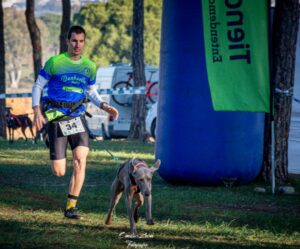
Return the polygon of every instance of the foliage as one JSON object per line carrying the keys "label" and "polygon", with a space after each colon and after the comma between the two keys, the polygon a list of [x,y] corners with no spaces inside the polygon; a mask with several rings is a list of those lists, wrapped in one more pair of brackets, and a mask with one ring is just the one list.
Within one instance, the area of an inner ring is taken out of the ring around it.
{"label": "foliage", "polygon": [[[132,0],[111,0],[106,3],[102,2],[95,4],[85,4],[80,11],[80,12],[74,15],[74,23],[81,24],[86,28],[87,34],[87,39],[86,54],[95,61],[98,66],[102,66],[117,62],[131,62],[131,50]],[[24,12],[13,8],[4,8],[4,21],[6,73],[7,87],[11,84],[10,80],[11,72],[21,71],[21,87],[30,88],[34,80],[33,72],[32,51],[28,30],[25,19]],[[145,0],[145,63],[155,65],[159,64],[160,27],[161,9],[161,1],[157,0]],[[41,31],[42,39],[43,61],[45,61],[48,57],[58,53],[61,15],[47,13],[37,18],[37,23]]]}
{"label": "foliage", "polygon": [[[150,227],[145,224],[145,206],[141,211],[141,219],[138,224],[138,231],[142,234],[152,235],[155,237],[136,240],[125,239],[118,236],[122,232],[129,233],[129,225],[123,196],[117,208],[112,226],[104,226],[105,215],[108,209],[110,194],[110,186],[114,178],[119,164],[129,158],[136,156],[146,161],[150,164],[154,162],[154,145],[127,141],[100,141],[92,143],[88,161],[88,165],[85,184],[79,200],[78,206],[84,219],[79,221],[67,220],[63,218],[63,214],[71,171],[71,164],[68,165],[67,176],[63,177],[56,177],[52,175],[48,162],[49,153],[44,146],[28,144],[20,141],[10,144],[4,140],[0,140],[0,248],[7,248],[131,248],[127,243],[137,243],[136,248],[192,248],[245,249],[295,249],[300,247],[300,235],[299,231],[300,221],[299,203],[300,199],[299,194],[291,195],[279,195],[261,194],[253,192],[253,188],[264,183],[257,182],[243,186],[239,186],[228,189],[221,186],[210,187],[180,186],[167,184],[156,174],[153,179],[153,213],[155,225]],[[298,192],[300,191],[300,178],[293,177],[293,184]],[[114,160],[105,150],[109,150],[118,160]],[[72,151],[68,151],[68,160]]]}
{"label": "foliage", "polygon": [[[84,26],[87,32],[87,41],[86,54],[100,66],[106,65],[119,62],[131,62],[132,32],[132,0],[113,0],[106,3],[100,2],[97,4],[86,4],[80,11],[80,12],[74,15],[74,23],[79,24]],[[145,37],[145,64],[159,65],[159,56],[161,12],[161,1],[157,0],[145,0],[144,6],[145,16]]]}
{"label": "foliage", "polygon": [[49,50],[52,50],[53,54],[57,54],[59,49],[59,38],[60,32],[59,25],[61,22],[61,15],[49,13],[47,13],[39,17],[44,22],[48,29],[49,33],[48,37],[47,38],[47,44],[49,44]]}
{"label": "foliage", "polygon": [[[23,83],[28,83],[32,84],[34,80],[33,71],[33,65],[32,48],[31,44],[28,30],[25,18],[24,11],[17,10],[13,8],[4,8],[4,24],[5,46],[5,50],[6,72],[7,74],[6,81],[9,87],[10,80],[9,74],[11,71],[22,70],[22,79]],[[49,52],[46,45],[50,43],[47,37],[51,37],[52,33],[49,35],[48,29],[45,23],[41,20],[37,18],[37,23],[41,31],[42,39],[43,57],[49,56]]]}
{"label": "foliage", "polygon": [[[32,61],[32,57],[27,56],[32,53],[29,34],[27,31],[27,28],[24,13],[25,12],[17,11],[14,9],[10,9],[6,8],[8,9],[4,9],[4,27],[5,41],[6,71],[9,72],[16,69],[21,70],[25,65],[25,67],[29,65],[32,67],[32,62],[30,63],[28,59],[29,57]],[[9,79],[9,74],[7,74],[7,82]]]}

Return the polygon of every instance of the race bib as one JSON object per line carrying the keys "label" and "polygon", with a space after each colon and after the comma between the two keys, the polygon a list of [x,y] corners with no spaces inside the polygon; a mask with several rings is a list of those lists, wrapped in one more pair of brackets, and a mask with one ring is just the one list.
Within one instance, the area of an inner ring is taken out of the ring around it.
{"label": "race bib", "polygon": [[66,136],[79,133],[82,132],[86,131],[85,130],[84,126],[80,117],[76,117],[76,118],[69,120],[64,121],[60,121],[59,124],[61,130],[64,136]]}

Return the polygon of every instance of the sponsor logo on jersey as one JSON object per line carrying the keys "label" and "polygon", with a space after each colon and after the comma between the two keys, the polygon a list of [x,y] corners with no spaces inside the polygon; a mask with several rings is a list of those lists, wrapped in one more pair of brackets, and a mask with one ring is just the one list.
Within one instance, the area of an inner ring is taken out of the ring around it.
{"label": "sponsor logo on jersey", "polygon": [[61,76],[61,81],[64,82],[69,82],[75,84],[86,83],[86,79],[85,77],[81,77],[74,75],[70,76],[65,75]]}
{"label": "sponsor logo on jersey", "polygon": [[85,75],[89,75],[91,71],[90,68],[86,67],[85,69],[84,67],[84,73]]}

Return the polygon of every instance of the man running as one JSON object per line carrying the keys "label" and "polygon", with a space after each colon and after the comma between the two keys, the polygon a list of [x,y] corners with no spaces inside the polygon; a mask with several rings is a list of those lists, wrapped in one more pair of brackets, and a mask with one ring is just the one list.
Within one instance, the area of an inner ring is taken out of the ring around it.
{"label": "man running", "polygon": [[48,121],[47,129],[49,140],[51,166],[53,173],[57,176],[64,176],[66,172],[66,155],[68,142],[72,150],[73,160],[73,173],[70,180],[68,199],[64,214],[66,218],[76,219],[80,218],[76,206],[85,178],[86,161],[89,150],[89,137],[84,116],[85,110],[84,103],[87,97],[97,106],[110,114],[116,119],[118,118],[118,111],[113,107],[104,102],[102,102],[95,86],[96,76],[96,65],[82,54],[84,47],[86,34],[84,29],[80,26],[72,26],[68,32],[67,41],[68,48],[67,52],[51,57],[45,64],[44,68],[41,70],[32,90],[32,104],[34,112],[34,124],[39,131]]}

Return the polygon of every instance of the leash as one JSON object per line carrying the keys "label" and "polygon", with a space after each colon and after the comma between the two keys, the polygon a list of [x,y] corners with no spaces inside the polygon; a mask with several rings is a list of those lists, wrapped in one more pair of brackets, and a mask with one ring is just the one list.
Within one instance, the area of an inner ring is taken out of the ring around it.
{"label": "leash", "polygon": [[111,156],[114,161],[118,161],[119,160],[118,157],[116,157],[107,149],[104,150]]}
{"label": "leash", "polygon": [[[119,158],[113,155],[113,154],[107,147],[103,141],[102,142],[102,146],[103,146],[105,151],[109,154],[114,161],[118,161],[119,159]],[[88,132],[90,139],[96,139],[96,136],[92,134],[89,128],[88,127],[87,125],[86,128]],[[92,117],[92,114],[89,113],[90,116],[87,115],[88,117]]]}

